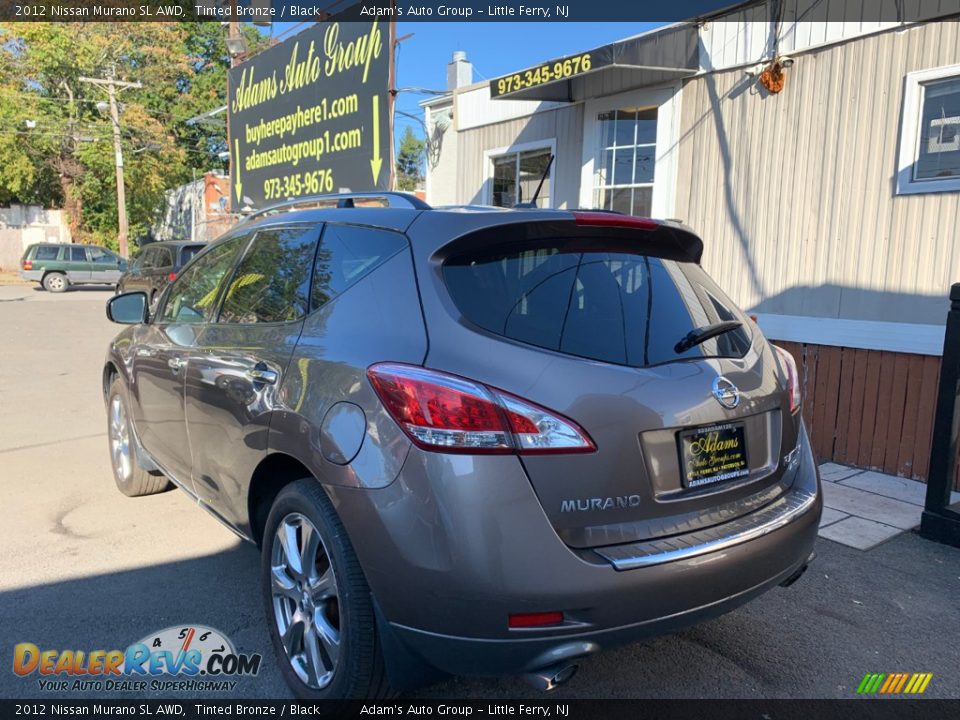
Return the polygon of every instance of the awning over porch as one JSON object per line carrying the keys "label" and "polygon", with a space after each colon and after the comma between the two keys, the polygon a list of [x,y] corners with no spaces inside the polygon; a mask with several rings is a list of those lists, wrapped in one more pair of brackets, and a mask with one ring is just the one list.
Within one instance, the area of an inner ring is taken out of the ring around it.
{"label": "awning over porch", "polygon": [[588,51],[551,60],[537,66],[490,80],[491,98],[571,102],[612,94],[635,88],[660,84],[695,74],[699,69],[697,25],[692,22],[662,28]]}

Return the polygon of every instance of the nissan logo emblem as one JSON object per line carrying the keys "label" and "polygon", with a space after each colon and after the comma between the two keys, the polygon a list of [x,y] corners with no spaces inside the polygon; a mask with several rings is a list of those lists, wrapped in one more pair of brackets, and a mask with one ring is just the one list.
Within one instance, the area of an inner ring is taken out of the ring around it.
{"label": "nissan logo emblem", "polygon": [[740,394],[738,388],[729,380],[723,376],[719,376],[713,381],[712,388],[712,394],[722,406],[731,409],[738,407],[740,399]]}

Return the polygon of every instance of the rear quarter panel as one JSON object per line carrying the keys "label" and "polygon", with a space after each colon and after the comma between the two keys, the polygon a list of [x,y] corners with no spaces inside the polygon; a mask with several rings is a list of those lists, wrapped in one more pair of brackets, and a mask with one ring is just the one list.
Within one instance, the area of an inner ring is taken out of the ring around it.
{"label": "rear quarter panel", "polygon": [[[390,484],[399,473],[411,444],[393,420],[386,414],[367,380],[366,371],[371,364],[385,360],[421,364],[427,352],[427,340],[409,251],[403,250],[344,293],[308,316],[278,396],[279,405],[271,420],[268,444],[270,452],[280,452],[299,459],[323,484],[354,488],[379,488]],[[336,432],[336,423],[323,424],[330,410],[339,403],[348,403],[362,410],[365,429],[359,449],[343,464],[325,458],[324,446],[330,448],[330,434]]]}

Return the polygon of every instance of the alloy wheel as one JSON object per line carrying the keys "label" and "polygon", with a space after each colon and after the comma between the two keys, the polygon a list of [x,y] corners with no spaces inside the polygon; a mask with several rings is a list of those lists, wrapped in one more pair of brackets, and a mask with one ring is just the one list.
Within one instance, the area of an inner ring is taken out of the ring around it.
{"label": "alloy wheel", "polygon": [[119,482],[127,482],[132,474],[132,464],[129,437],[129,426],[127,421],[125,407],[119,395],[114,395],[111,401],[110,410],[110,422],[109,431],[112,463],[115,474]]}
{"label": "alloy wheel", "polygon": [[329,555],[318,530],[310,519],[299,513],[290,513],[281,520],[272,541],[271,554],[271,589],[273,613],[280,640],[292,669],[303,683],[313,689],[324,689],[332,680],[339,661],[341,637],[338,586]]}

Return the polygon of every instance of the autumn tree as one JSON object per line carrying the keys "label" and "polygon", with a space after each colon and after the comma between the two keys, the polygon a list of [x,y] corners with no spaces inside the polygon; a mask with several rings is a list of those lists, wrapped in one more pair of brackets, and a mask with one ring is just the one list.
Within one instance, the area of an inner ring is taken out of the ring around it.
{"label": "autumn tree", "polygon": [[[186,124],[187,119],[224,105],[229,58],[219,23],[123,23],[0,23],[0,204],[18,202],[65,208],[75,238],[115,246],[117,222],[116,191],[111,120],[102,107],[107,97],[103,89],[80,81],[81,76],[102,77],[111,72],[119,79],[142,82],[143,88],[120,92],[122,140],[130,233],[132,239],[145,232],[161,210],[165,190],[192,179],[194,175],[223,165],[217,154],[226,148],[225,128]],[[245,26],[252,47],[261,41],[255,28]]]}

